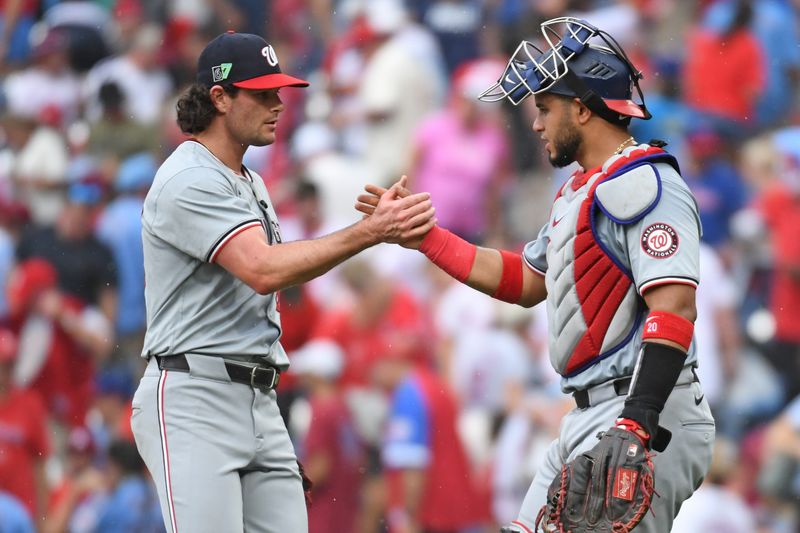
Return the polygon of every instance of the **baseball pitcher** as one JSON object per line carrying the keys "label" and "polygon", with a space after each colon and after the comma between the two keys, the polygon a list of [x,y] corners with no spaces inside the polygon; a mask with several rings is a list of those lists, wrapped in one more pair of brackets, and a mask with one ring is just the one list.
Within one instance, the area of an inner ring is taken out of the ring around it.
{"label": "baseball pitcher", "polygon": [[147,330],[142,354],[149,362],[133,400],[132,427],[139,450],[157,486],[165,524],[169,533],[304,532],[308,529],[303,483],[291,442],[277,406],[275,389],[289,362],[279,340],[281,329],[276,293],[280,289],[310,280],[360,251],[379,242],[395,242],[425,234],[435,222],[427,194],[398,197],[401,181],[382,197],[373,216],[335,233],[310,241],[282,242],[275,210],[262,178],[241,163],[247,147],[273,144],[283,105],[278,91],[285,87],[305,87],[307,82],[281,73],[274,48],[257,35],[228,32],[210,42],[199,57],[196,83],[177,102],[178,126],[193,137],[180,145],[163,163],[145,200],[142,218],[146,286]]}

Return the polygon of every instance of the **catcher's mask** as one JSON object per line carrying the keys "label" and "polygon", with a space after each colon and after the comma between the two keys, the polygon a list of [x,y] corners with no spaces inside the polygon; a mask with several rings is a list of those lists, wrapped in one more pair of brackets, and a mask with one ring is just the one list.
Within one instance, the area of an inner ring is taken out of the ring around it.
{"label": "catcher's mask", "polygon": [[[647,119],[652,118],[644,103],[644,97],[638,83],[642,76],[613,37],[583,20],[572,17],[559,17],[541,23],[541,31],[548,48],[544,52],[535,44],[529,41],[522,41],[508,62],[505,70],[497,82],[478,96],[481,101],[495,102],[507,98],[512,104],[517,105],[530,95],[546,92],[579,98],[589,109],[608,121],[618,122],[628,117]],[[641,104],[632,100],[633,87],[637,91]],[[594,37],[599,42],[588,44]]]}

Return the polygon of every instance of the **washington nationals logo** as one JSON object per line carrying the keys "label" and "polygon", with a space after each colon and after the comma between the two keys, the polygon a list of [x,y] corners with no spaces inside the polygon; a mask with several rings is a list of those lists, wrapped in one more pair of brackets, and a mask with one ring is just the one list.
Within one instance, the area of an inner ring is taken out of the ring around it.
{"label": "washington nationals logo", "polygon": [[664,223],[654,223],[645,229],[641,237],[641,245],[643,250],[649,255],[655,258],[660,259],[667,258],[675,254],[679,245],[679,241],[677,233],[672,226]]}
{"label": "washington nationals logo", "polygon": [[262,56],[264,56],[269,64],[274,67],[278,65],[278,59],[276,53],[274,49],[271,45],[269,45],[261,49]]}

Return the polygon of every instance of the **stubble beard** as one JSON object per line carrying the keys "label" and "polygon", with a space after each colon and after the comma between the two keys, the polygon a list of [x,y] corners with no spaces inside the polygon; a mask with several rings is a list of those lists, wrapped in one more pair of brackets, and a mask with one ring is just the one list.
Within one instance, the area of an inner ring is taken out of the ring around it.
{"label": "stubble beard", "polygon": [[576,161],[578,152],[582,144],[583,140],[580,133],[570,121],[564,120],[561,125],[561,130],[563,134],[553,140],[552,144],[555,154],[548,157],[552,166],[556,168],[563,168],[571,164]]}

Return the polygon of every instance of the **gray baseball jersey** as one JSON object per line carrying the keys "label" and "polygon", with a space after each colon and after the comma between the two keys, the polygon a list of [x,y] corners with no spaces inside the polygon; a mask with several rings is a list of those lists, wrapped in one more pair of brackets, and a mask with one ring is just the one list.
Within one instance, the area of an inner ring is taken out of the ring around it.
{"label": "gray baseball jersey", "polygon": [[[142,219],[146,286],[147,331],[142,355],[150,360],[132,402],[132,427],[137,446],[155,482],[168,532],[305,532],[308,528],[302,485],[294,450],[276,402],[276,392],[232,381],[226,365],[230,359],[251,366],[263,362],[285,368],[289,363],[279,341],[281,330],[275,294],[261,295],[214,262],[220,251],[239,232],[262,226],[270,243],[281,242],[278,222],[262,179],[244,168],[241,176],[231,171],[200,143],[187,140],[160,167],[144,204]],[[185,355],[188,371],[160,369],[157,356]]]}
{"label": "gray baseball jersey", "polygon": [[[529,267],[545,276],[550,334],[550,358],[555,369],[563,376],[562,387],[565,392],[587,388],[607,380],[632,374],[641,344],[644,308],[641,294],[649,288],[666,283],[683,283],[696,287],[699,279],[699,253],[700,223],[694,198],[677,171],[664,161],[638,166],[593,188],[601,174],[597,173],[577,184],[578,176],[574,176],[565,184],[553,205],[549,222],[540,230],[537,239],[526,245],[523,255]],[[586,343],[587,356],[585,364],[570,368],[583,337],[596,333],[592,326],[605,316],[608,322],[607,331],[592,343]],[[587,216],[586,246],[582,246],[578,236],[582,216]],[[589,213],[585,202],[592,190],[598,210]],[[602,266],[600,251],[590,250],[594,240],[609,259]],[[692,342],[686,363],[696,364],[695,346]],[[619,303],[614,309],[613,290],[620,287]],[[623,156],[616,156],[603,165],[607,169]],[[629,148],[622,154],[626,155],[645,146]],[[623,282],[628,280],[631,285],[626,289]],[[616,280],[611,274],[621,272]],[[588,251],[579,256],[582,248]]]}
{"label": "gray baseball jersey", "polygon": [[251,227],[262,226],[271,242],[280,242],[280,234],[277,218],[262,179],[257,174],[247,171],[241,177],[227,167],[200,143],[188,141],[180,145],[162,165],[145,200],[142,217],[147,309],[147,329],[142,356],[192,353],[237,358],[262,359],[284,369],[289,363],[279,341],[281,330],[275,294],[260,295],[214,262],[217,254],[233,236]]}

